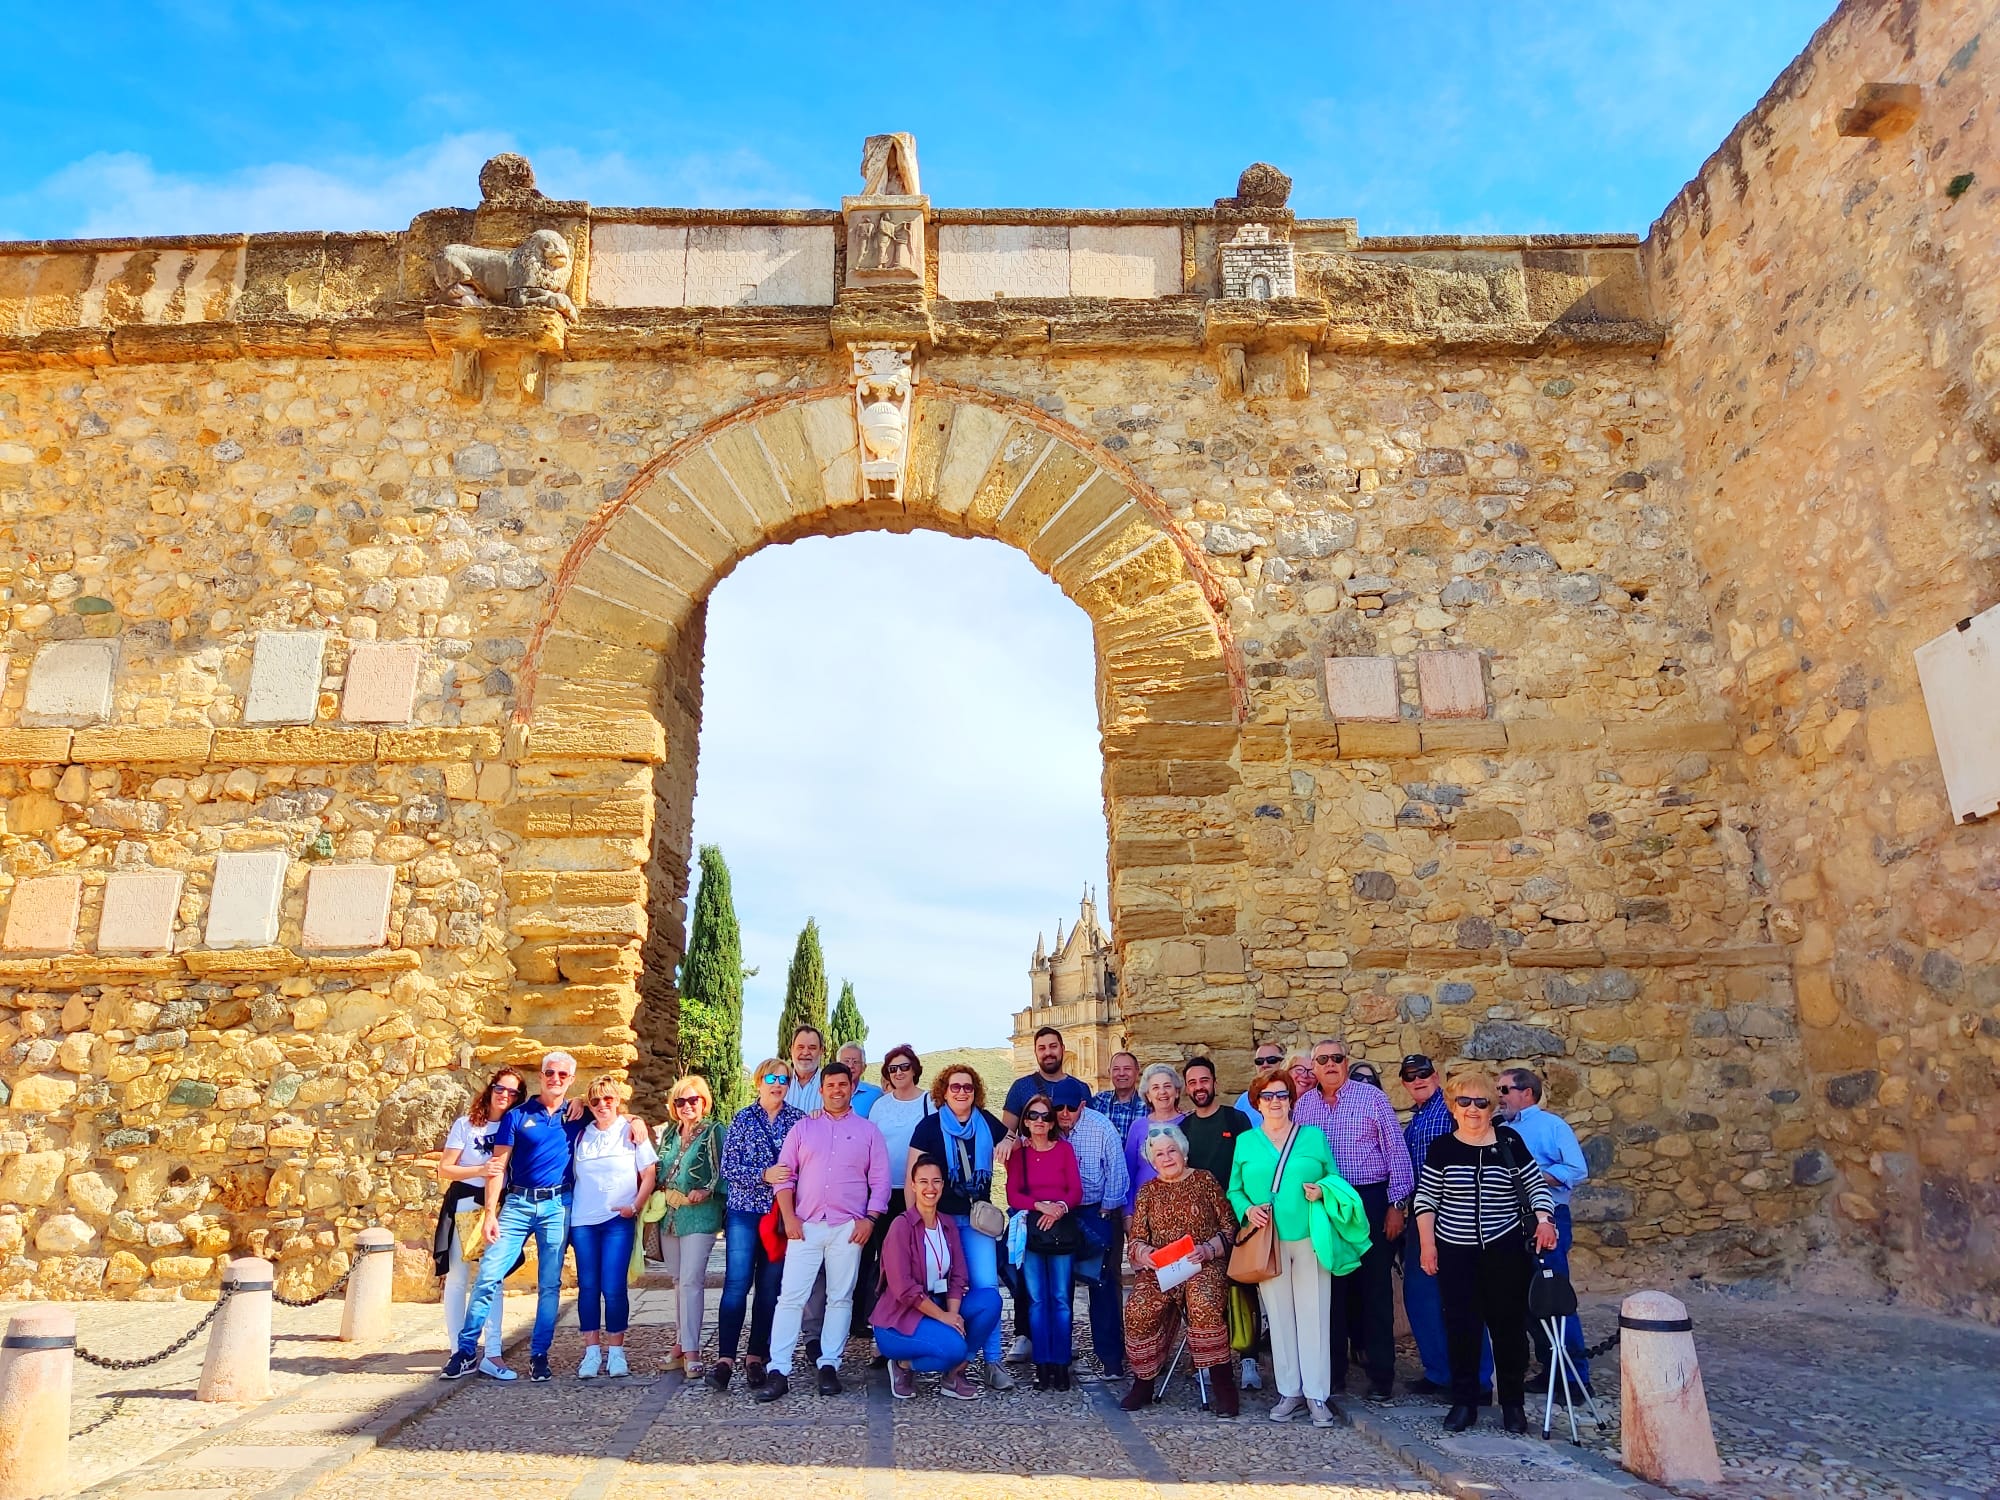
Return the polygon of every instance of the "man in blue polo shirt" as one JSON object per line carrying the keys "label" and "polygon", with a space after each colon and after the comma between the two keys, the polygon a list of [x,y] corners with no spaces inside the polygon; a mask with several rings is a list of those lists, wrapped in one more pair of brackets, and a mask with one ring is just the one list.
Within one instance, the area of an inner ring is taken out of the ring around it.
{"label": "man in blue polo shirt", "polygon": [[549,1357],[560,1299],[573,1144],[586,1122],[581,1115],[570,1121],[566,1096],[576,1070],[574,1058],[558,1050],[541,1060],[541,1094],[514,1106],[502,1117],[493,1141],[492,1162],[504,1169],[487,1180],[482,1231],[486,1245],[469,1308],[481,1321],[468,1324],[476,1336],[469,1346],[463,1336],[441,1373],[443,1379],[459,1379],[477,1366],[477,1338],[494,1298],[531,1236],[536,1241],[538,1256],[537,1310],[531,1344],[530,1380],[550,1380]]}

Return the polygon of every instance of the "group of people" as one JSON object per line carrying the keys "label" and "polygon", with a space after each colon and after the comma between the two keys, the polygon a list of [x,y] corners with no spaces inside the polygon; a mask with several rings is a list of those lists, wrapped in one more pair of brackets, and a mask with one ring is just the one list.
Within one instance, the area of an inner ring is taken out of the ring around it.
{"label": "group of people", "polygon": [[[1450,1397],[1446,1427],[1463,1431],[1496,1394],[1508,1430],[1525,1431],[1531,1255],[1567,1271],[1570,1192],[1588,1173],[1575,1133],[1541,1105],[1543,1081],[1530,1070],[1461,1066],[1444,1079],[1428,1056],[1403,1057],[1398,1075],[1414,1104],[1407,1124],[1340,1038],[1321,1039],[1303,1057],[1260,1043],[1251,1086],[1231,1105],[1208,1058],[1145,1067],[1121,1051],[1101,1093],[1068,1072],[1065,1041],[1052,1026],[1035,1033],[1036,1070],[1016,1080],[995,1114],[976,1070],[951,1063],[925,1086],[923,1061],[910,1046],[890,1048],[872,1085],[858,1045],[827,1062],[819,1031],[806,1025],[752,1072],[753,1101],[723,1123],[701,1078],[676,1082],[658,1135],[626,1114],[620,1082],[593,1080],[582,1107],[566,1101],[575,1063],[560,1052],[543,1059],[539,1094],[504,1068],[448,1137],[438,1173],[449,1184],[436,1245],[454,1351],[443,1372],[513,1378],[499,1347],[499,1285],[531,1246],[540,1257],[530,1378],[547,1380],[565,1244],[576,1253],[583,1376],[625,1374],[626,1288],[642,1224],[656,1221],[680,1307],[670,1364],[724,1392],[739,1375],[758,1403],[783,1400],[803,1358],[821,1395],[836,1395],[857,1299],[896,1398],[914,1397],[917,1372],[935,1373],[939,1396],[966,1401],[1016,1385],[1007,1363],[1031,1363],[1038,1388],[1066,1390],[1072,1378],[1074,1289],[1086,1287],[1092,1351],[1105,1378],[1130,1378],[1121,1405],[1144,1408],[1184,1352],[1219,1418],[1238,1417],[1240,1389],[1261,1387],[1258,1351],[1267,1349],[1278,1398],[1270,1419],[1330,1425],[1353,1363],[1376,1401],[1394,1394],[1393,1274],[1402,1261],[1405,1305],[1425,1372],[1411,1392]],[[701,1369],[706,1267],[717,1234],[727,1247],[714,1361]],[[1579,1324],[1563,1339],[1586,1381]],[[1003,1287],[1013,1301],[1013,1344],[1003,1328]]]}

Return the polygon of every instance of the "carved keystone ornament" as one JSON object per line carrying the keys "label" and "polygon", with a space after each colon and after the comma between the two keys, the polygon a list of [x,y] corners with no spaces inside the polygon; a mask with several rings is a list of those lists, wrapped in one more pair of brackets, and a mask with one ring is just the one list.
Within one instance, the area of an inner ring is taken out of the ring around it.
{"label": "carved keystone ornament", "polygon": [[861,468],[866,499],[900,501],[907,458],[911,402],[915,382],[914,351],[911,347],[882,344],[851,346],[857,424],[862,452]]}

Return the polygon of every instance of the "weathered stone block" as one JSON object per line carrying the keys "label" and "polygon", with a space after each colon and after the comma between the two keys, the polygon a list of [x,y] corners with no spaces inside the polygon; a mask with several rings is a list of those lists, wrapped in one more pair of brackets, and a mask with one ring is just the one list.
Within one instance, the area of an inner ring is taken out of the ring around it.
{"label": "weathered stone block", "polygon": [[40,649],[30,669],[22,718],[28,727],[77,726],[100,723],[110,717],[118,646],[108,639],[58,642]]}
{"label": "weathered stone block", "polygon": [[423,647],[417,641],[358,642],[351,646],[340,716],[349,723],[406,724],[412,719]]}
{"label": "weathered stone block", "polygon": [[103,953],[164,953],[172,948],[175,923],[185,878],[182,872],[166,870],[116,871],[106,879],[96,947]]}
{"label": "weathered stone block", "polygon": [[1178,225],[1074,225],[1069,228],[1069,294],[1076,297],[1149,298],[1174,295],[1183,291],[1182,231]]}
{"label": "weathered stone block", "polygon": [[688,238],[687,226],[598,222],[591,228],[588,297],[589,305],[599,307],[680,307],[686,305]]}
{"label": "weathered stone block", "polygon": [[1400,719],[1401,705],[1394,658],[1383,656],[1338,656],[1326,658],[1325,673],[1328,706],[1332,717],[1339,721],[1394,722]]}
{"label": "weathered stone block", "polygon": [[1567,1055],[1567,1045],[1560,1036],[1546,1028],[1508,1021],[1483,1021],[1477,1024],[1463,1051],[1465,1057],[1472,1060],[1497,1061]]}
{"label": "weathered stone block", "polygon": [[957,301],[990,301],[999,298],[1044,298],[1070,296],[1069,228],[1059,225],[944,224],[937,229],[939,296]]}
{"label": "weathered stone block", "polygon": [[214,732],[204,727],[152,728],[98,727],[75,730],[70,757],[82,764],[172,764],[199,766],[208,761]]}
{"label": "weathered stone block", "polygon": [[687,230],[685,305],[692,307],[775,306],[831,306],[835,299],[835,229],[829,225],[696,225]]}
{"label": "weathered stone block", "polygon": [[301,947],[310,950],[379,948],[386,941],[391,897],[395,879],[395,867],[388,865],[317,865],[308,873],[305,911]]}
{"label": "weathered stone block", "polygon": [[74,946],[80,907],[82,878],[75,875],[55,875],[22,880],[14,887],[0,948],[11,953],[63,953]]}
{"label": "weathered stone block", "polygon": [[276,942],[285,875],[290,860],[283,851],[226,852],[217,856],[204,942],[212,949],[255,948]]}
{"label": "weathered stone block", "polygon": [[[0,764],[51,765],[60,764],[67,760],[73,732],[62,728],[42,728],[38,729],[0,729]],[[17,828],[13,831],[29,831]]]}
{"label": "weathered stone block", "polygon": [[1425,717],[1437,719],[1479,719],[1485,717],[1488,710],[1482,658],[1480,652],[1469,650],[1417,652],[1416,657],[1420,706]]}
{"label": "weathered stone block", "polygon": [[315,719],[323,667],[326,633],[319,631],[265,631],[258,632],[243,713],[244,724],[309,724]]}

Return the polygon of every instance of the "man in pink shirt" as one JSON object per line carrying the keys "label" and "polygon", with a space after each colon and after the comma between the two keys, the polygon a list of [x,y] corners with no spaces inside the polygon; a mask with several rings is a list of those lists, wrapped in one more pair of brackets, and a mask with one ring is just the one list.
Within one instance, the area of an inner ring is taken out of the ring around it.
{"label": "man in pink shirt", "polygon": [[826,1279],[826,1306],[816,1384],[820,1395],[837,1395],[843,1390],[836,1370],[848,1336],[862,1250],[888,1204],[890,1182],[886,1146],[879,1129],[851,1109],[853,1080],[848,1066],[835,1061],[821,1068],[822,1110],[794,1124],[780,1151],[777,1166],[788,1173],[774,1194],[788,1240],[779,1301],[774,1314],[768,1375],[754,1398],[764,1404],[787,1395],[795,1350],[801,1332],[806,1302],[823,1266]]}

